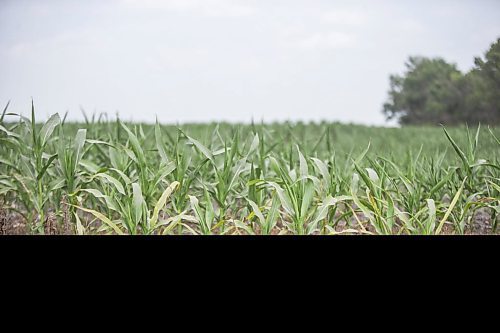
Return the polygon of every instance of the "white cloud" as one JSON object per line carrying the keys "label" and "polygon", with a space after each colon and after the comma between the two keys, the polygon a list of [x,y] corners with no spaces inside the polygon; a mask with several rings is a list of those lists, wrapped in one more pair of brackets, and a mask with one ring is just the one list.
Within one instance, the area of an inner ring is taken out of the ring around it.
{"label": "white cloud", "polygon": [[255,8],[246,4],[242,4],[236,1],[226,0],[123,0],[123,3],[134,8],[176,11],[185,12],[194,12],[205,16],[220,17],[236,17],[249,16],[255,13]]}
{"label": "white cloud", "polygon": [[308,37],[302,39],[297,42],[296,45],[303,48],[318,49],[324,48],[325,49],[334,49],[351,47],[355,45],[355,36],[347,33],[336,31],[324,33],[316,33]]}
{"label": "white cloud", "polygon": [[20,40],[6,47],[5,54],[13,58],[27,56],[34,54],[44,53],[50,50],[56,51],[69,46],[75,46],[79,47],[83,45],[89,45],[95,42],[100,35],[91,29],[77,29],[66,31],[50,36],[44,38]]}
{"label": "white cloud", "polygon": [[245,58],[244,58],[239,61],[239,66],[243,71],[252,72],[259,70],[261,70],[263,66],[263,63],[258,59],[254,57],[250,56],[249,56]]}
{"label": "white cloud", "polygon": [[339,10],[330,11],[324,12],[321,16],[321,21],[325,23],[352,26],[362,26],[366,24],[368,20],[368,16],[363,12],[352,10],[339,9]]}
{"label": "white cloud", "polygon": [[422,33],[426,30],[424,25],[420,22],[414,19],[408,18],[404,19],[399,22],[399,27],[400,29],[410,33]]}
{"label": "white cloud", "polygon": [[181,70],[197,68],[202,68],[208,65],[209,52],[205,49],[197,48],[187,48],[189,49],[182,48],[166,47],[158,46],[153,54],[145,58],[146,64],[151,70],[158,71],[169,70],[167,69]]}

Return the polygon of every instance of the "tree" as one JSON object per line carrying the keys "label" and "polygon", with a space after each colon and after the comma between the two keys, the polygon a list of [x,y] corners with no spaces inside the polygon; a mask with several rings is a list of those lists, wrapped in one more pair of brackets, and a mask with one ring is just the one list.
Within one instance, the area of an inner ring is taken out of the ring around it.
{"label": "tree", "polygon": [[458,70],[454,64],[450,64],[440,58],[432,59],[420,57],[410,57],[406,65],[406,71],[403,76],[391,75],[388,101],[383,106],[383,111],[388,119],[398,119],[400,124],[448,124],[469,123],[500,124],[500,37],[485,54],[485,59],[475,58],[475,67],[464,75]]}
{"label": "tree", "polygon": [[466,104],[469,110],[469,121],[479,121],[485,123],[500,124],[500,37],[496,42],[492,44],[490,48],[485,55],[485,60],[475,57],[475,67],[468,75],[468,81],[469,87]]}
{"label": "tree", "polygon": [[390,75],[390,83],[389,100],[383,105],[383,111],[388,119],[397,118],[401,124],[432,124],[439,123],[452,124],[457,122],[461,116],[460,106],[463,102],[463,92],[464,88],[463,75],[454,64],[450,64],[441,58],[431,59],[420,57],[410,57],[406,64],[406,71],[404,76]]}

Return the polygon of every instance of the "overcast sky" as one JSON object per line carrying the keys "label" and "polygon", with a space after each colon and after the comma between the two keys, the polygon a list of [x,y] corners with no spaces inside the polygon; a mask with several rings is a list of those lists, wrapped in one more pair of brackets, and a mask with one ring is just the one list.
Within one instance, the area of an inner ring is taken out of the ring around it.
{"label": "overcast sky", "polygon": [[114,114],[118,111],[122,119],[153,122],[156,115],[163,123],[221,120],[246,123],[251,120],[327,120],[377,125],[386,124],[380,109],[387,96],[389,74],[402,72],[408,55],[441,56],[466,72],[473,64],[473,57],[482,55],[500,34],[500,0],[368,1],[300,0],[160,0],[12,1],[0,0],[0,108],[12,99],[10,111],[30,114],[30,96],[34,98],[38,116],[44,118],[53,113],[69,111],[69,119],[82,119],[80,105],[90,114],[94,111]]}

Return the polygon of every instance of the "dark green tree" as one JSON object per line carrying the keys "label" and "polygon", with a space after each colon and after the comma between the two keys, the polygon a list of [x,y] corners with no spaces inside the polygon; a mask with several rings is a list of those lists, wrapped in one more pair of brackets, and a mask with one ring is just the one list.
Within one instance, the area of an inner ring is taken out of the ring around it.
{"label": "dark green tree", "polygon": [[410,57],[406,64],[406,71],[404,76],[390,75],[390,83],[389,100],[383,105],[383,111],[389,120],[395,118],[402,124],[434,124],[438,123],[453,124],[459,121],[461,111],[459,106],[463,104],[463,92],[464,88],[463,75],[454,64],[450,64],[441,58],[431,59],[420,57]]}
{"label": "dark green tree", "polygon": [[466,107],[468,111],[467,122],[479,122],[493,124],[500,124],[500,37],[496,42],[491,45],[490,49],[486,52],[484,60],[479,57],[475,58],[475,68],[467,74],[467,83],[468,87],[466,97]]}
{"label": "dark green tree", "polygon": [[500,124],[500,38],[486,52],[484,59],[475,58],[475,67],[464,76],[454,64],[450,64],[441,58],[432,59],[421,57],[410,57],[406,65],[406,70],[403,76],[391,75],[388,101],[383,106],[383,111],[388,119],[398,119],[400,124],[445,124],[450,125],[464,123]]}

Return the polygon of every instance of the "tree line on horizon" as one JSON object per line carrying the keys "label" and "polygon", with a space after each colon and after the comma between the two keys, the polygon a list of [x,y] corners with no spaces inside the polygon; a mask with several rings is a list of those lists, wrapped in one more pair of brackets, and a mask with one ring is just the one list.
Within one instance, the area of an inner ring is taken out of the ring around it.
{"label": "tree line on horizon", "polygon": [[449,63],[441,58],[431,58],[411,56],[405,64],[406,70],[403,75],[391,75],[388,100],[383,106],[383,112],[388,120],[396,118],[401,125],[434,125],[483,124],[500,125],[500,37],[490,47],[483,58],[478,57],[474,58],[474,66],[470,71],[463,73],[457,68],[456,64]]}

